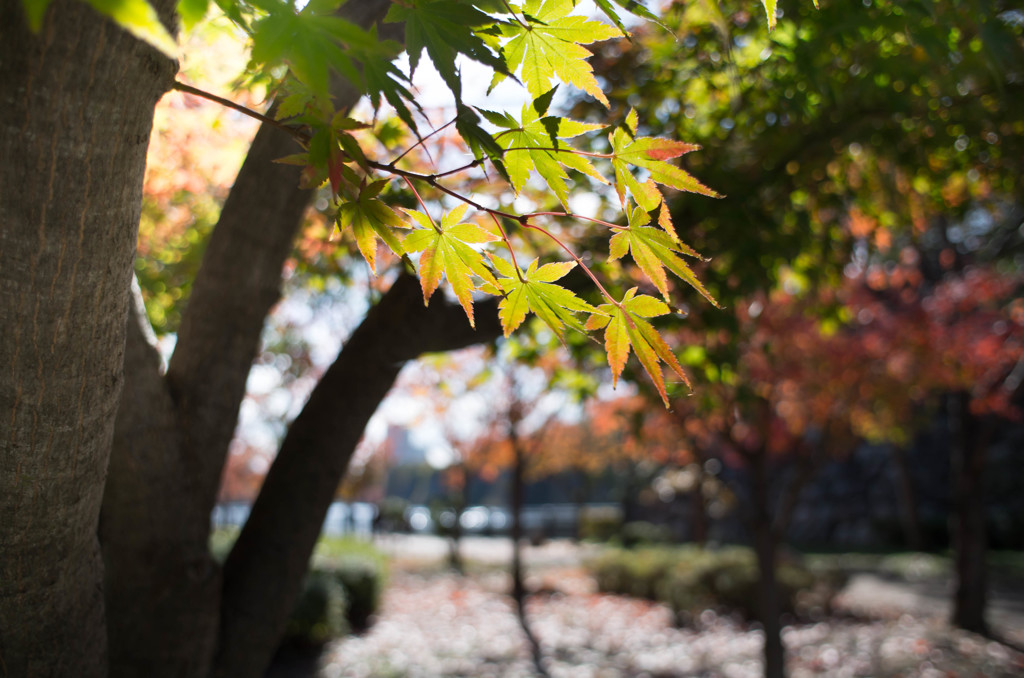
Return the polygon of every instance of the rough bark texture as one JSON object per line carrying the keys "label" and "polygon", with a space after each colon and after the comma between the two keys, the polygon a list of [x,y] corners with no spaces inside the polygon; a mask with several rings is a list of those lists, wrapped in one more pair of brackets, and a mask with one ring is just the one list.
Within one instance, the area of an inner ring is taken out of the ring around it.
{"label": "rough bark texture", "polygon": [[3,424],[0,447],[0,673],[11,676],[105,676],[106,648],[103,600],[103,572],[96,532],[116,410],[121,389],[126,310],[140,207],[143,174],[154,104],[171,83],[176,65],[78,2],[54,2],[38,35],[30,34],[19,0],[1,0],[0,81],[0,361],[0,408]]}
{"label": "rough bark texture", "polygon": [[295,150],[294,141],[282,131],[264,125],[257,134],[212,235],[184,319],[167,377],[160,375],[157,355],[140,331],[131,331],[126,366],[126,393],[118,418],[100,534],[109,571],[107,594],[111,630],[112,676],[203,676],[210,669],[217,627],[218,573],[207,547],[211,513],[222,468],[235,427],[247,377],[267,312],[280,296],[281,271],[311,195],[298,187],[298,171],[271,161]]}
{"label": "rough bark texture", "polygon": [[144,333],[145,314],[140,302],[131,309],[125,358],[125,387],[118,415],[114,447],[99,529],[106,567],[106,591],[112,676],[203,676],[208,671],[216,635],[216,609],[219,592],[218,570],[208,553],[209,513],[201,513],[202,502],[186,501],[198,495],[196,478],[185,472],[184,437],[167,384],[160,374],[160,357]]}
{"label": "rough bark texture", "polygon": [[418,279],[402,274],[350,338],[290,428],[249,517],[225,565],[220,643],[215,674],[224,678],[256,678],[264,673],[297,595],[326,513],[368,420],[390,388],[405,362],[423,353],[455,349],[499,337],[501,333],[493,301],[485,305],[487,310],[478,314],[478,330],[471,329],[460,307],[437,300],[424,308]]}

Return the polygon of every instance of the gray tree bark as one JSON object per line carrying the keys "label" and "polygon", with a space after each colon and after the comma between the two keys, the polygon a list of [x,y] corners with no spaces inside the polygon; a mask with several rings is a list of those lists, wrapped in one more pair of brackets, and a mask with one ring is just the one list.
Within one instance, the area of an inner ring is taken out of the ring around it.
{"label": "gray tree bark", "polygon": [[[96,534],[116,409],[121,390],[126,310],[141,201],[142,182],[154,104],[172,82],[176,65],[79,2],[54,2],[38,36],[29,31],[20,0],[1,0],[0,5],[0,159],[0,420],[0,673],[11,676],[105,676],[107,662],[103,594],[103,569]],[[158,2],[165,15],[171,3]]]}
{"label": "gray tree bark", "polygon": [[128,334],[132,345],[126,365],[126,395],[118,417],[101,530],[105,561],[114,575],[108,578],[107,594],[111,631],[112,674],[126,676],[204,676],[210,669],[218,625],[219,571],[207,549],[212,507],[266,314],[280,296],[281,273],[311,194],[298,187],[298,170],[271,161],[295,151],[295,142],[282,131],[264,125],[257,134],[212,235],[186,311],[167,375],[161,376],[155,351],[137,331]]}

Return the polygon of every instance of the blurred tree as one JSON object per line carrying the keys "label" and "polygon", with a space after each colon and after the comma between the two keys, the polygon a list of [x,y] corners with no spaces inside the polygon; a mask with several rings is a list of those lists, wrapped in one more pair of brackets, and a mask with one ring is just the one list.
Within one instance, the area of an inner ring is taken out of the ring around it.
{"label": "blurred tree", "polygon": [[[808,3],[793,3],[770,34],[741,3],[680,3],[664,19],[685,50],[666,33],[648,29],[639,40],[606,42],[595,61],[595,71],[608,81],[612,107],[646,102],[638,127],[646,133],[698,137],[708,151],[692,158],[686,166],[731,199],[709,203],[687,201],[673,209],[673,220],[700,225],[687,237],[714,258],[699,270],[709,292],[732,312],[723,314],[696,303],[690,310],[704,333],[684,329],[683,357],[697,373],[697,397],[720,401],[696,419],[718,416],[757,433],[756,448],[771,441],[769,426],[777,414],[758,392],[766,382],[743,382],[751,376],[749,333],[742,325],[752,303],[770,308],[771,298],[754,296],[780,287],[793,294],[839,285],[847,267],[892,266],[905,247],[933,249],[940,256],[923,258],[938,280],[951,270],[950,264],[982,253],[1014,271],[1021,267],[1021,238],[1015,233],[1024,189],[1021,142],[1024,112],[1016,103],[1024,80],[1021,14],[1005,2],[949,3],[878,2],[866,7],[832,3],[815,12]],[[815,298],[816,315],[837,326],[836,302],[828,296]],[[782,675],[781,646],[775,646],[767,663],[767,675]],[[903,383],[875,395],[915,401]],[[737,414],[734,398],[715,395],[723,387],[742,396]],[[573,114],[585,120],[589,106],[580,101]],[[983,628],[958,615],[958,622],[978,631]],[[855,354],[837,352],[827,363]],[[904,426],[909,422],[899,417],[888,424]]]}
{"label": "blurred tree", "polygon": [[[495,473],[500,469],[508,469],[511,477],[508,492],[511,522],[512,559],[510,564],[511,586],[510,594],[516,606],[518,620],[528,643],[535,670],[542,676],[547,676],[542,650],[526,614],[527,591],[525,581],[522,549],[524,537],[523,516],[527,473],[531,458],[536,457],[537,448],[529,433],[528,424],[541,427],[553,417],[554,411],[544,411],[541,395],[551,383],[552,371],[543,367],[530,368],[523,364],[507,360],[501,364],[496,357],[491,386],[494,394],[491,404],[489,431],[470,447],[464,466],[474,471],[486,469],[486,473]],[[505,345],[519,359],[537,358],[520,354],[516,342],[511,342]],[[549,369],[551,365],[550,355],[546,361]]]}
{"label": "blurred tree", "polygon": [[[1024,84],[1020,14],[998,2],[925,4],[881,1],[866,7],[833,2],[816,11],[809,3],[793,3],[770,35],[744,3],[679,3],[664,17],[671,31],[644,28],[631,40],[606,41],[594,59],[595,69],[608,83],[611,106],[623,108],[644,101],[638,128],[648,133],[700,139],[706,152],[688,157],[687,166],[731,199],[675,203],[673,219],[688,226],[688,238],[713,257],[701,274],[707,288],[725,306],[756,291],[784,284],[800,287],[838,278],[854,251],[885,252],[897,232],[920,240],[933,219],[956,223],[977,206],[998,206],[1018,199],[1024,187],[1022,171],[1024,115],[1015,103]],[[688,310],[715,318],[716,312],[699,303]],[[593,107],[579,101],[573,112],[584,119]]]}

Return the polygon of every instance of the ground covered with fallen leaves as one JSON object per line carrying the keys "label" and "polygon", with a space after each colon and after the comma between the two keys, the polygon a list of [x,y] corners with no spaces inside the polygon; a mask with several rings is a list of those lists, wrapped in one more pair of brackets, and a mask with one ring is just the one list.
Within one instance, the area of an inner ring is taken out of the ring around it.
{"label": "ground covered with fallen leaves", "polygon": [[[563,566],[536,571],[527,582],[534,594],[528,604],[528,616],[545,654],[545,666],[551,677],[649,677],[758,678],[761,674],[762,633],[754,626],[709,612],[702,614],[696,628],[676,628],[669,610],[656,603],[595,593],[593,584],[579,567]],[[329,678],[534,677],[527,645],[508,596],[508,576],[493,567],[466,577],[438,569],[421,572],[397,567],[388,585],[377,621],[366,634],[342,639],[328,646],[320,660],[320,675]],[[946,678],[986,676],[1000,678],[1024,675],[1024,656],[1002,644],[950,628],[939,616],[901,614],[898,609],[886,609],[883,599],[876,616],[842,614],[817,622],[787,626],[784,637],[791,676]]]}

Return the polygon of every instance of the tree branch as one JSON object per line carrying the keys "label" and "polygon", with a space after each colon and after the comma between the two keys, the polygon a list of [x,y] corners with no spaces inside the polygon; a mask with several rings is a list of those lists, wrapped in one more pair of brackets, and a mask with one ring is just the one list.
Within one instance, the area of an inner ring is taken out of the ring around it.
{"label": "tree branch", "polygon": [[405,362],[425,352],[447,351],[495,339],[502,334],[494,298],[483,302],[475,332],[468,324],[460,306],[438,300],[425,308],[418,279],[403,273],[355,331],[316,388],[301,413],[292,424],[249,517],[225,565],[222,610],[222,629],[216,675],[242,678],[262,676],[293,605],[325,516],[368,420],[391,387]]}
{"label": "tree branch", "polygon": [[[266,314],[280,297],[281,274],[311,197],[311,191],[299,188],[299,168],[272,162],[296,150],[295,143],[288,135],[265,123],[259,130],[213,232],[181,324],[176,349],[170,361],[167,378],[179,412],[180,423],[187,434],[187,450],[197,458],[197,499],[210,511],[214,505],[221,469],[235,428],[249,370],[257,349]],[[366,28],[382,18],[391,3],[382,0],[345,4],[343,15]],[[358,92],[339,83],[335,93],[339,110],[356,104]]]}

